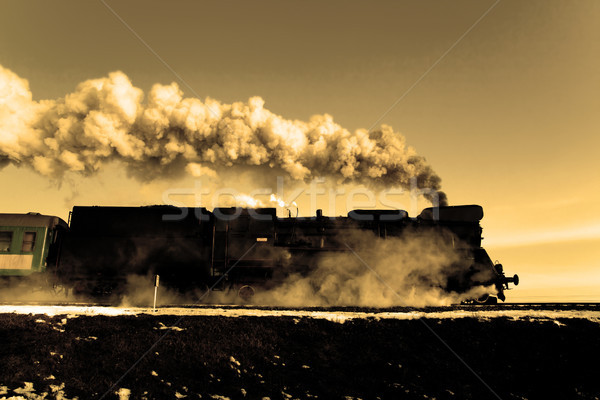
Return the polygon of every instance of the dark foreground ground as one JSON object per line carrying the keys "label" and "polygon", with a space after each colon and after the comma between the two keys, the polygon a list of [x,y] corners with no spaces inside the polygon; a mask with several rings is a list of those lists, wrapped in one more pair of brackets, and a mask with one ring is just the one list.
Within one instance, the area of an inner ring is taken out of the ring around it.
{"label": "dark foreground ground", "polygon": [[[212,399],[293,399],[398,398],[421,399],[600,399],[600,324],[584,319],[560,319],[553,321],[512,320],[502,317],[483,320],[472,318],[450,319],[394,320],[355,319],[342,324],[319,319],[283,317],[183,317],[142,315],[134,316],[83,316],[67,319],[63,316],[0,314],[0,398],[118,399],[116,392],[123,388],[131,390],[130,398],[121,390],[121,398],[142,399]],[[175,323],[183,330],[163,329]]]}

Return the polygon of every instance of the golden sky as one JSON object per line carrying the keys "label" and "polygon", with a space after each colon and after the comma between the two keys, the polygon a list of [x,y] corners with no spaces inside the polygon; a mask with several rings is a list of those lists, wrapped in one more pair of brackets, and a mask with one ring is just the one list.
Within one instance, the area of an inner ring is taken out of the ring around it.
{"label": "golden sky", "polygon": [[[147,95],[153,84],[176,82],[187,97],[214,98],[223,102],[246,101],[253,96],[263,97],[267,109],[288,119],[308,120],[315,114],[330,114],[336,123],[351,131],[382,123],[401,133],[442,179],[442,187],[452,204],[481,204],[484,208],[484,244],[493,259],[500,259],[508,274],[519,273],[523,284],[508,294],[510,300],[600,300],[600,187],[600,23],[599,1],[468,1],[446,2],[363,1],[295,2],[180,2],[132,1],[125,2],[77,1],[0,1],[0,6],[0,65],[28,81],[34,100],[56,99],[74,91],[78,83],[120,70]],[[142,183],[128,177],[116,162],[90,178],[68,173],[60,185],[27,169],[10,166],[0,170],[3,192],[0,201],[1,212],[37,211],[66,218],[72,205],[133,205],[162,203],[165,189],[195,187],[191,177]],[[240,190],[248,190],[248,185],[239,180]],[[338,204],[337,213],[346,211]]]}

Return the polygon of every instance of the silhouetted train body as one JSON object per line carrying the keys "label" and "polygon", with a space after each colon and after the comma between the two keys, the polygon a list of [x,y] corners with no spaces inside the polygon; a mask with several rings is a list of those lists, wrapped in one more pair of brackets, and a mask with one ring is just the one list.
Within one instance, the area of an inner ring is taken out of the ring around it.
{"label": "silhouetted train body", "polygon": [[[21,216],[21,221],[16,214],[0,214],[0,275],[26,275],[36,271],[49,273],[62,285],[90,294],[116,293],[130,275],[160,275],[161,282],[184,291],[210,288],[273,287],[294,273],[307,274],[317,266],[322,259],[336,254],[353,252],[352,244],[357,240],[374,241],[418,235],[439,235],[460,255],[455,267],[441,285],[445,291],[463,293],[477,285],[494,286],[492,295],[504,299],[504,291],[510,282],[518,285],[518,276],[506,278],[500,264],[495,265],[481,246],[481,228],[479,222],[483,216],[483,209],[476,205],[427,208],[415,219],[402,210],[354,210],[345,217],[324,217],[319,209],[313,218],[277,217],[275,208],[217,208],[210,212],[204,208],[180,208],[169,206],[127,207],[74,207],[68,225],[56,217],[40,216]],[[45,263],[17,265],[17,259],[29,254],[30,249],[36,260],[46,257]],[[27,233],[36,232],[33,243],[24,243],[33,236]],[[402,247],[393,251],[403,252]]]}

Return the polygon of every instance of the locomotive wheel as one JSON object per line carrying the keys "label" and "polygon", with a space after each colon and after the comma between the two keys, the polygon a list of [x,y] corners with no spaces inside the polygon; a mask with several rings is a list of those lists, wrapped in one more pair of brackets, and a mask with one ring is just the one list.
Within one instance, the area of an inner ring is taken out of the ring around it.
{"label": "locomotive wheel", "polygon": [[248,285],[243,285],[238,291],[238,295],[242,300],[246,301],[250,301],[253,297],[255,293],[255,291],[253,287]]}
{"label": "locomotive wheel", "polygon": [[68,297],[69,293],[69,287],[61,283],[56,283],[52,284],[52,292],[56,295],[61,295],[65,297]]}

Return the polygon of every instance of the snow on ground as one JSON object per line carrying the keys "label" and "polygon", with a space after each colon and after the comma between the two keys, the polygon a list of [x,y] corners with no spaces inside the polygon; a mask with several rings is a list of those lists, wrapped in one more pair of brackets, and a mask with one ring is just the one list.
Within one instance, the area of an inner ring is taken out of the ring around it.
{"label": "snow on ground", "polygon": [[125,388],[121,388],[116,392],[114,393],[119,396],[119,400],[129,400],[131,393],[130,389]]}
{"label": "snow on ground", "polygon": [[[32,382],[24,382],[24,386],[11,390],[19,396],[11,396],[7,398],[5,395],[8,395],[8,387],[0,385],[0,395],[4,396],[0,398],[0,400],[43,400],[47,398],[48,394],[47,391],[37,395]],[[65,395],[64,391],[63,391],[65,384],[63,383],[59,385],[49,385],[53,398],[57,400],[69,400]],[[75,397],[70,400],[77,400],[79,398]]]}
{"label": "snow on ground", "polygon": [[159,327],[155,327],[154,329],[164,330],[166,329],[176,331],[182,331],[186,329],[175,326],[167,326],[165,325],[161,322],[159,322]]}
{"label": "snow on ground", "polygon": [[[220,307],[165,307],[153,312],[152,308],[134,307],[70,306],[48,306],[0,305],[0,313],[10,313],[53,316],[60,315],[65,315],[69,318],[98,315],[111,316],[149,314],[159,316],[173,315],[180,316],[269,317],[286,317],[323,319],[335,322],[342,323],[354,319],[372,319],[376,320],[387,319],[406,320],[423,319],[443,319],[474,318],[484,320],[494,318],[508,318],[514,320],[533,320],[586,319],[600,324],[600,311],[592,310],[543,310],[521,309],[463,310],[459,309],[444,311],[406,311],[398,312],[380,311],[357,312],[347,311],[322,311],[282,309],[266,309],[243,307],[238,308]],[[159,329],[180,329],[182,328],[160,326]],[[60,325],[64,325],[67,319],[62,319]]]}

